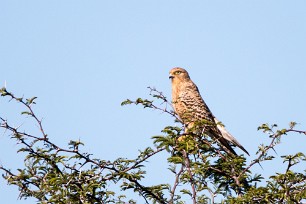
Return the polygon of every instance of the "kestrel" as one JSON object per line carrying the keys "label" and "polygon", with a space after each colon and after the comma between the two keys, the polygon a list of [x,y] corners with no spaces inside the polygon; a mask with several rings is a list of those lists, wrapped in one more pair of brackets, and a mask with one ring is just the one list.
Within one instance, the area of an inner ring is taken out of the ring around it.
{"label": "kestrel", "polygon": [[172,82],[172,101],[174,110],[181,120],[185,126],[187,132],[194,127],[195,123],[205,121],[205,125],[202,127],[205,129],[205,133],[211,137],[217,140],[225,151],[231,154],[237,155],[230,145],[230,143],[242,149],[245,153],[249,155],[246,149],[232,136],[216,118],[212,113],[202,98],[199,91],[197,87],[194,83],[190,78],[188,72],[182,68],[177,67],[170,70],[170,78]]}

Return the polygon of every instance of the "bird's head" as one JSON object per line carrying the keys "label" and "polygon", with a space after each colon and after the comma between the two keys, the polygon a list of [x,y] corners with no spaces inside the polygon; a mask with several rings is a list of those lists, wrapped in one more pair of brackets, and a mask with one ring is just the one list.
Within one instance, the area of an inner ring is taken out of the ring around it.
{"label": "bird's head", "polygon": [[170,70],[169,80],[170,78],[173,83],[183,82],[182,81],[190,80],[190,78],[188,73],[185,69],[178,67],[176,67]]}

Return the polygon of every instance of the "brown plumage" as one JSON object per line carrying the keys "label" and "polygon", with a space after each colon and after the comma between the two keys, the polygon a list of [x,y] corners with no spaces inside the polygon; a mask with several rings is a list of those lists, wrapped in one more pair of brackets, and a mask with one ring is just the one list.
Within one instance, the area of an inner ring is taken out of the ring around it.
{"label": "brown plumage", "polygon": [[187,132],[194,126],[195,122],[200,122],[204,120],[207,125],[204,126],[205,132],[211,137],[217,140],[221,144],[223,149],[228,153],[236,155],[236,152],[232,148],[229,143],[231,143],[237,146],[249,155],[247,151],[219,122],[212,113],[202,98],[197,87],[190,78],[188,72],[182,68],[177,67],[170,70],[170,78],[172,82],[172,100],[173,106],[175,111],[186,127]]}

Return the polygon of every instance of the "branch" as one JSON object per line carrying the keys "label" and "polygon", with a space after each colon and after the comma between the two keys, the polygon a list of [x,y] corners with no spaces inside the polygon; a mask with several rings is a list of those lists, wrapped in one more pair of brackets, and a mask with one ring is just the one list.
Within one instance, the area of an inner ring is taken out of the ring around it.
{"label": "branch", "polygon": [[[306,136],[306,131],[296,130],[291,128],[289,129],[284,129],[280,131],[278,131],[271,136],[272,138],[272,139],[269,145],[264,147],[264,148],[261,152],[258,157],[251,162],[248,167],[245,168],[244,171],[241,172],[238,177],[239,178],[254,165],[260,162],[260,159],[266,154],[268,150],[273,149],[274,151],[275,141],[275,140],[282,136],[282,135],[287,133],[290,132],[296,132],[301,134],[305,134]],[[289,167],[288,169],[291,167],[287,166]]]}
{"label": "branch", "polygon": [[130,166],[132,167],[126,168],[126,169],[122,171],[122,170],[120,171],[115,168],[113,168],[111,169],[117,172],[115,173],[119,173],[118,174],[114,174],[109,177],[103,179],[106,180],[110,180],[119,175],[120,172],[121,173],[125,173],[135,168],[136,166],[145,161],[152,156],[164,150],[165,150],[165,148],[161,148],[159,149],[158,149],[155,151],[147,155],[142,159],[134,163],[134,165]]}
{"label": "branch", "polygon": [[294,132],[302,134],[305,134],[306,136],[306,131],[297,130],[293,129],[289,129],[285,131],[288,132]]}
{"label": "branch", "polygon": [[34,100],[38,97],[34,97],[30,99],[26,99],[26,101],[23,100],[23,98],[19,98],[15,97],[12,93],[8,92],[7,91],[5,88],[2,88],[1,91],[1,95],[4,96],[10,96],[12,101],[13,98],[16,101],[21,103],[25,106],[26,106],[29,111],[30,112],[22,112],[22,114],[26,114],[25,113],[33,117],[34,119],[38,124],[40,130],[44,138],[48,137],[47,136],[47,134],[45,134],[42,124],[42,120],[39,120],[37,116],[35,115],[33,110],[31,106],[33,104],[35,104]]}
{"label": "branch", "polygon": [[273,138],[268,146],[264,147],[264,150],[261,150],[261,152],[257,158],[255,159],[239,174],[238,178],[239,178],[244,174],[254,165],[260,162],[260,160],[266,153],[269,149],[273,149],[274,145],[275,147],[274,141],[281,135],[277,135],[276,133],[271,137]]}
{"label": "branch", "polygon": [[192,173],[190,169],[191,168],[190,165],[190,161],[188,156],[185,150],[181,151],[183,152],[183,155],[185,159],[185,163],[187,170],[188,173],[190,177],[190,179],[189,179],[191,184],[192,190],[192,196],[193,204],[194,204],[198,203],[196,201],[196,190],[193,177]]}
{"label": "branch", "polygon": [[172,189],[170,193],[171,195],[169,202],[171,204],[173,204],[175,193],[177,187],[179,183],[179,178],[181,174],[182,174],[184,170],[184,166],[182,165],[181,164],[181,168],[180,170],[176,175],[175,181]]}
{"label": "branch", "polygon": [[[27,114],[34,118],[38,125],[43,137],[34,136],[24,132],[20,132],[17,128],[10,126],[4,118],[0,117],[0,127],[4,128],[5,130],[9,130],[14,137],[16,139],[22,144],[29,149],[25,150],[39,158],[42,158],[55,168],[57,172],[62,173],[58,167],[51,159],[44,156],[32,148],[36,142],[40,141],[44,142],[44,145],[49,145],[52,149],[49,150],[55,150],[55,157],[59,152],[63,152],[71,154],[76,155],[81,159],[85,160],[84,164],[78,163],[83,167],[86,163],[90,163],[95,165],[101,169],[107,169],[112,172],[109,177],[102,177],[102,181],[110,180],[119,175],[127,172],[131,170],[136,168],[137,166],[145,161],[149,158],[158,153],[166,149],[165,148],[161,148],[143,156],[143,157],[136,159],[133,165],[122,170],[117,169],[112,163],[101,163],[97,160],[92,160],[89,156],[82,153],[78,150],[78,144],[74,146],[73,150],[62,148],[52,142],[47,138],[47,134],[45,134],[44,129],[42,123],[35,114],[31,107],[31,104],[34,104],[34,100],[36,97],[29,99],[28,98],[26,103],[22,98],[18,98],[4,89],[1,89],[1,96],[10,96],[11,100],[15,100],[26,106],[29,112],[23,112],[23,114]],[[127,179],[134,184],[143,192],[151,196],[155,199],[161,203],[165,203],[165,201],[157,195],[145,187],[140,184],[137,180],[132,177]],[[67,168],[73,171],[79,171],[73,167],[69,167],[69,165],[63,164],[65,168]],[[29,143],[25,141],[24,137],[34,139]],[[0,170],[1,169],[8,173],[13,174],[1,166]],[[81,189],[82,191],[82,186],[77,185]],[[23,183],[21,183],[25,187],[27,186]]]}

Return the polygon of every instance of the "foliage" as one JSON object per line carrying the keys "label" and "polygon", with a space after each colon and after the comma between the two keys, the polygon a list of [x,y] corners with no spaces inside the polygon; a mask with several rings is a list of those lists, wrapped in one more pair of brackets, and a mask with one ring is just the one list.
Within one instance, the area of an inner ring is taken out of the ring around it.
{"label": "foliage", "polygon": [[[153,136],[154,147],[146,147],[135,159],[119,158],[113,161],[108,161],[95,157],[91,154],[81,150],[84,145],[81,141],[70,141],[66,147],[62,147],[54,143],[51,138],[45,132],[42,122],[32,108],[37,98],[35,97],[27,99],[17,97],[3,88],[0,91],[1,95],[19,103],[25,108],[22,114],[35,121],[39,128],[39,136],[20,131],[18,127],[13,127],[8,120],[0,117],[0,125],[20,147],[18,153],[25,155],[23,168],[14,170],[2,165],[0,169],[9,185],[15,185],[19,187],[20,197],[24,199],[31,197],[36,198],[38,203],[122,203],[136,203],[136,201],[127,199],[126,192],[130,190],[138,194],[144,200],[139,203],[163,203],[178,204],[185,203],[190,199],[194,203],[216,203],[218,198],[221,203],[299,203],[306,198],[306,177],[305,172],[295,172],[291,167],[305,163],[306,158],[304,154],[300,152],[293,155],[280,156],[287,165],[286,171],[282,173],[277,173],[266,180],[260,175],[250,172],[254,165],[275,159],[271,154],[271,150],[280,143],[281,137],[290,132],[306,134],[306,132],[294,129],[296,124],[292,121],[287,129],[276,130],[277,125],[262,124],[258,129],[267,134],[271,140],[269,144],[260,146],[254,159],[248,163],[243,155],[237,156],[228,155],[210,138],[206,136],[205,131],[200,135],[186,134],[180,120],[172,110],[171,105],[163,94],[150,87],[151,100],[139,98],[135,100],[125,100],[121,105],[133,104],[167,113],[173,117],[179,126],[167,126],[162,131],[163,135]],[[169,183],[150,186],[143,185],[143,179],[147,174],[145,170],[145,161],[165,151],[168,156],[169,170],[173,175],[174,183]],[[108,188],[114,184],[121,188],[119,193]]]}

